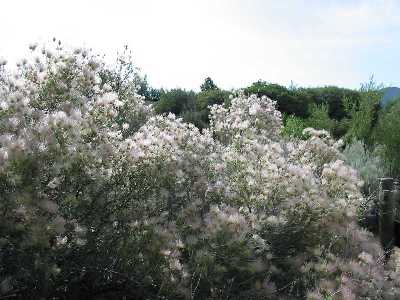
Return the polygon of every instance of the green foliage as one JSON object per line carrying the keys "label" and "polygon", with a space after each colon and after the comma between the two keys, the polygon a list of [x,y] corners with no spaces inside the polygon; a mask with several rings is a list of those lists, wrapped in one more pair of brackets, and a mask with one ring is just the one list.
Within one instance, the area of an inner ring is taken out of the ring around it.
{"label": "green foliage", "polygon": [[180,115],[184,112],[189,111],[195,111],[196,107],[196,94],[192,91],[188,91],[181,89],[174,89],[170,90],[161,92],[160,100],[156,103],[155,108],[156,112],[161,113],[168,113],[170,112],[176,115]]}
{"label": "green foliage", "polygon": [[244,91],[248,94],[257,94],[259,97],[265,95],[272,99],[277,100],[278,108],[282,113],[291,114],[299,117],[306,118],[308,117],[313,105],[326,106],[329,118],[336,120],[340,120],[348,116],[343,99],[345,98],[349,99],[353,102],[358,102],[360,98],[360,94],[358,91],[332,86],[312,88],[298,88],[292,85],[292,86],[288,88],[275,84],[271,84],[263,81],[259,81],[254,83]]}
{"label": "green foliage", "polygon": [[387,172],[385,168],[384,163],[382,159],[379,155],[379,151],[375,150],[376,151],[371,150],[361,141],[355,140],[348,144],[347,144],[343,152],[346,162],[351,166],[358,171],[360,175],[364,182],[363,190],[366,195],[370,195],[372,193],[377,191],[378,185],[378,178],[385,176]]}
{"label": "green foliage", "polygon": [[382,111],[379,117],[378,125],[376,127],[374,133],[374,140],[379,144],[383,146],[382,153],[389,170],[389,175],[394,176],[400,176],[400,103],[398,102],[393,104],[386,107],[384,111]]}
{"label": "green foliage", "polygon": [[200,87],[200,88],[202,92],[211,90],[215,90],[219,89],[210,77],[207,77],[204,82]]}
{"label": "green foliage", "polygon": [[313,104],[321,105],[322,104],[328,106],[328,111],[329,117],[336,120],[340,120],[348,115],[345,108],[344,99],[346,98],[353,102],[359,102],[360,95],[358,91],[332,86],[328,86],[326,87],[308,88],[304,88],[303,91],[308,94]]}
{"label": "green foliage", "polygon": [[309,96],[301,90],[297,90],[295,89],[289,90],[285,87],[277,84],[271,84],[261,80],[254,83],[249,87],[244,90],[247,95],[255,94],[260,97],[262,96],[266,96],[277,101],[277,108],[283,113],[290,114],[294,114],[295,116],[304,117],[308,117],[308,106],[310,102]]}
{"label": "green foliage", "polygon": [[198,110],[202,111],[215,104],[219,104],[218,105],[226,103],[229,98],[229,92],[217,89],[213,89],[215,90],[208,90],[201,92],[197,95],[197,100],[196,102]]}
{"label": "green foliage", "polygon": [[376,218],[379,210],[378,201],[379,183],[379,179],[388,175],[388,170],[381,155],[380,146],[373,150],[361,141],[355,140],[348,144],[347,144],[343,152],[346,162],[356,170],[364,183],[362,191],[365,196],[359,208],[358,213],[359,221],[362,226],[373,232],[378,233],[378,223]]}
{"label": "green foliage", "polygon": [[341,119],[343,120],[334,120],[333,128],[331,129],[331,133],[333,137],[337,139],[342,138],[344,137],[347,132],[349,127],[349,119],[345,118]]}
{"label": "green foliage", "polygon": [[[208,127],[209,121],[209,115],[210,111],[209,107],[216,104],[220,105],[221,104],[227,104],[229,97],[229,92],[218,89],[209,89],[201,92],[197,94],[196,105],[198,115],[200,119],[201,124],[200,128]],[[193,123],[197,126],[196,122]]]}
{"label": "green foliage", "polygon": [[382,86],[375,83],[372,77],[371,77],[370,81],[362,85],[360,92],[360,97],[359,101],[354,101],[349,98],[345,98],[345,104],[346,110],[349,115],[351,120],[349,123],[349,129],[346,135],[346,139],[349,141],[355,139],[363,141],[371,146],[374,142],[372,135],[374,128],[377,124],[380,107],[379,103],[382,97]]}
{"label": "green foliage", "polygon": [[[20,161],[9,171],[20,175],[22,181],[14,182],[5,176],[0,176],[2,199],[0,206],[2,217],[0,229],[1,241],[0,262],[1,260],[0,275],[13,274],[11,285],[25,287],[19,292],[33,299],[41,295],[51,298],[59,299],[65,297],[66,290],[68,298],[73,299],[84,297],[94,297],[93,293],[118,295],[118,290],[123,289],[135,298],[141,298],[145,295],[155,297],[157,292],[142,274],[157,280],[163,280],[155,269],[166,264],[164,257],[159,253],[161,245],[150,228],[140,233],[129,225],[132,216],[140,208],[134,203],[140,203],[140,199],[148,193],[143,187],[147,185],[142,173],[130,170],[120,164],[120,173],[107,182],[95,180],[86,174],[83,161],[70,161],[70,167],[60,169],[64,182],[59,188],[63,190],[61,195],[46,186],[48,169],[48,165],[60,163],[58,159],[48,156]],[[143,251],[152,258],[148,261],[143,261],[128,254]],[[138,180],[142,185],[133,190],[126,189],[127,180]],[[70,247],[63,248],[57,238],[62,233]],[[61,216],[74,216],[74,219],[66,220]],[[51,195],[52,203],[59,203],[50,205],[47,195]],[[36,192],[40,188],[46,195]]]}
{"label": "green foliage", "polygon": [[205,82],[202,86],[202,91],[196,94],[195,92],[181,89],[174,89],[160,92],[160,100],[155,105],[156,112],[161,113],[166,113],[170,112],[178,116],[182,117],[185,121],[193,124],[200,129],[205,128],[209,126],[209,115],[210,111],[209,107],[215,104],[221,104],[228,103],[229,97],[229,92],[218,89],[211,79],[207,78]]}
{"label": "green foliage", "polygon": [[282,132],[284,136],[296,137],[297,138],[304,139],[307,137],[303,134],[303,130],[308,127],[307,126],[306,122],[302,119],[293,115],[288,115],[290,116],[285,116],[284,121],[284,126]]}
{"label": "green foliage", "polygon": [[334,120],[333,120],[329,117],[328,106],[324,104],[320,104],[322,105],[312,105],[310,108],[311,113],[310,117],[306,120],[308,127],[311,127],[317,129],[323,129],[329,131],[327,132],[331,132],[335,124]]}
{"label": "green foliage", "polygon": [[209,127],[208,116],[204,116],[206,111],[190,110],[189,110],[182,112],[181,116],[184,121],[190,123],[194,125],[198,128],[201,129]]}
{"label": "green foliage", "polygon": [[137,82],[136,84],[138,87],[137,93],[145,98],[145,100],[153,102],[159,101],[160,99],[161,94],[161,90],[152,87],[148,84],[146,76],[142,77],[138,76],[137,78]]}

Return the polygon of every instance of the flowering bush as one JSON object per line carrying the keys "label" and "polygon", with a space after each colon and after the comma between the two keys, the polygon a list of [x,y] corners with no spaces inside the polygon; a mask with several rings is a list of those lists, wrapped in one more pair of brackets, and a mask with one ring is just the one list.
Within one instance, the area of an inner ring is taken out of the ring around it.
{"label": "flowering bush", "polygon": [[0,214],[0,294],[34,298],[76,299],[86,297],[144,299],[266,299],[298,298],[321,299],[394,299],[400,296],[399,278],[389,265],[385,269],[382,250],[371,235],[357,226],[355,213],[362,198],[359,180],[355,171],[345,164],[337,142],[332,141],[327,132],[307,129],[308,139],[287,141],[281,137],[282,121],[273,101],[267,98],[236,96],[229,108],[217,105],[211,108],[211,128],[202,131],[172,115],[154,115],[152,108],[144,103],[129,80],[123,84],[114,85],[108,67],[96,56],[84,50],[64,51],[59,45],[54,52],[46,49],[32,62],[22,61],[16,74],[10,74],[2,65],[0,81]]}

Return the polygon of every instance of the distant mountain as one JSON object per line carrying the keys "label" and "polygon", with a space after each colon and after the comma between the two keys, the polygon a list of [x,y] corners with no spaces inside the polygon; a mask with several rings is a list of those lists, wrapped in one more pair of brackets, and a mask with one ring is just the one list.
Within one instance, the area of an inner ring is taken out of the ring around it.
{"label": "distant mountain", "polygon": [[385,106],[388,104],[393,102],[394,101],[399,101],[400,99],[400,88],[396,87],[389,87],[382,89],[383,96],[380,103],[381,103],[381,106]]}

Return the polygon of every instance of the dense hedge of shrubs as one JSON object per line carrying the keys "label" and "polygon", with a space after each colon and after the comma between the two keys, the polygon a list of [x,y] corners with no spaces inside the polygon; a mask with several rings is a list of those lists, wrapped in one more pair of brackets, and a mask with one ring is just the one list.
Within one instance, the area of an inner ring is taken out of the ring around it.
{"label": "dense hedge of shrubs", "polygon": [[54,50],[31,45],[31,49],[37,56],[32,60],[23,60],[14,74],[0,66],[0,292],[2,298],[57,299],[394,299],[400,298],[400,280],[395,261],[383,265],[383,251],[372,235],[357,225],[357,211],[363,200],[360,181],[355,170],[346,164],[340,151],[342,144],[332,139],[327,131],[304,129],[301,139],[282,135],[283,126],[281,113],[275,108],[280,104],[264,96],[237,94],[230,98],[209,83],[194,104],[191,92],[169,91],[161,95],[155,109],[166,113],[165,102],[182,114],[169,95],[181,96],[186,111],[209,110],[209,127],[201,130],[172,114],[155,115],[154,109],[138,94],[137,81],[127,61],[119,60],[117,68],[110,68],[97,56],[86,50],[64,51],[60,45]]}

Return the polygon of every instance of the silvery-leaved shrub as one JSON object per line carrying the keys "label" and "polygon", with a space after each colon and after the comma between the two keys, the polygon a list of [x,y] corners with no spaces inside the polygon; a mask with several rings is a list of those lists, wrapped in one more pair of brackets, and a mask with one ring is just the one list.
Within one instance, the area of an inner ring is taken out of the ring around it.
{"label": "silvery-leaved shrub", "polygon": [[358,171],[360,176],[364,182],[364,191],[366,195],[373,193],[377,190],[378,186],[378,178],[385,176],[387,172],[385,167],[385,163],[383,159],[378,155],[377,150],[371,150],[361,141],[354,140],[353,142],[347,145],[343,152],[346,162],[352,167]]}
{"label": "silvery-leaved shrub", "polygon": [[137,93],[133,81],[116,84],[108,66],[97,56],[86,50],[65,51],[59,46],[52,51],[46,48],[41,51],[36,46],[31,48],[37,56],[32,60],[23,60],[14,74],[1,65],[0,94],[0,290],[1,296],[62,299],[100,298],[105,299],[386,299],[400,297],[399,280],[393,264],[384,266],[382,249],[372,235],[357,225],[356,211],[363,198],[357,173],[345,163],[340,151],[341,143],[333,141],[326,131],[305,129],[306,140],[290,140],[281,138],[282,120],[271,99],[240,94],[232,99],[230,108],[217,105],[210,108],[211,128],[202,131],[172,115],[156,115]]}
{"label": "silvery-leaved shrub", "polygon": [[389,175],[389,171],[384,161],[379,154],[381,146],[376,146],[375,149],[370,149],[361,141],[355,140],[347,145],[343,152],[346,162],[357,171],[364,183],[362,190],[364,195],[364,197],[359,208],[359,218],[362,225],[374,231],[378,230],[377,226],[378,206],[379,179]]}

